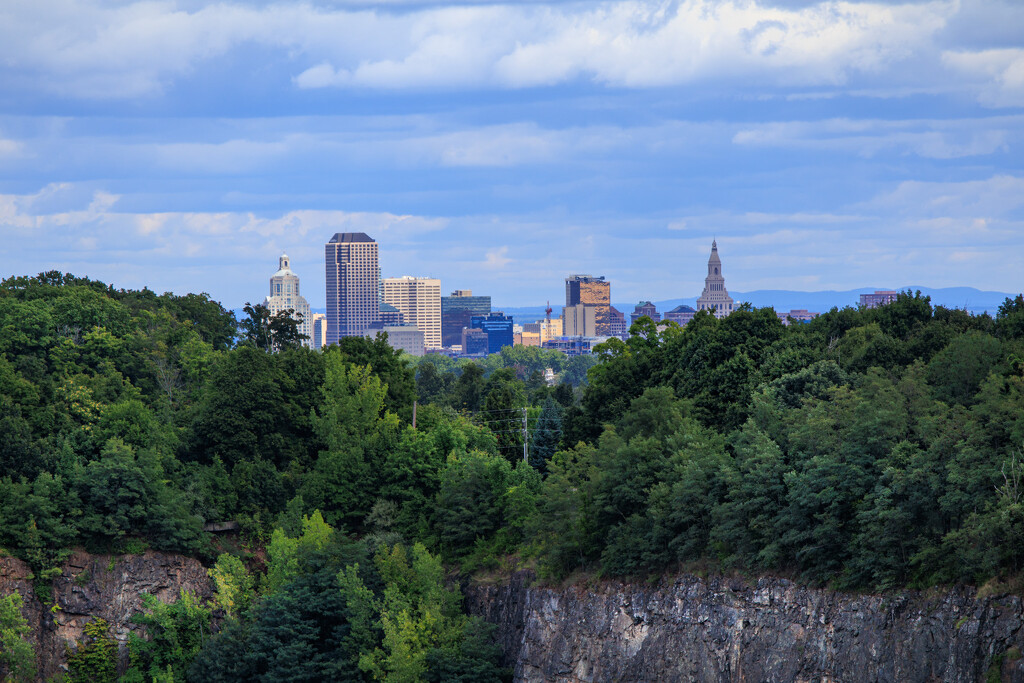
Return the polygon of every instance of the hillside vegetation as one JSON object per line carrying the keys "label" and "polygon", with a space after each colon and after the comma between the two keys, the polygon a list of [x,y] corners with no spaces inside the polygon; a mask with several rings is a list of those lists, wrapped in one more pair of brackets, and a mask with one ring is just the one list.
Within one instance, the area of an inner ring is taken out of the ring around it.
{"label": "hillside vegetation", "polygon": [[[781,572],[815,583],[868,589],[1016,579],[1024,562],[1024,296],[1006,300],[995,318],[932,306],[927,298],[908,293],[881,309],[836,309],[807,324],[782,325],[771,310],[745,307],[722,321],[702,312],[689,326],[661,330],[642,318],[628,342],[610,341],[594,357],[568,358],[560,354],[515,346],[480,363],[403,356],[380,339],[349,338],[323,352],[301,348],[292,333],[251,306],[241,324],[210,297],[121,290],[58,272],[0,282],[0,546],[31,563],[41,598],[69,547],[131,553],[149,547],[193,554],[216,566],[217,604],[151,605],[146,640],[134,643],[131,676],[184,678],[192,665],[209,680],[492,680],[502,676],[486,625],[461,615],[458,593],[445,588],[441,561],[470,571],[499,567],[513,556],[555,579],[580,569],[616,576],[651,576],[696,563],[728,569]],[[205,523],[238,521],[240,543],[212,537]],[[227,616],[220,634],[207,639],[211,608]],[[549,388],[540,374],[550,366],[561,382]]]}

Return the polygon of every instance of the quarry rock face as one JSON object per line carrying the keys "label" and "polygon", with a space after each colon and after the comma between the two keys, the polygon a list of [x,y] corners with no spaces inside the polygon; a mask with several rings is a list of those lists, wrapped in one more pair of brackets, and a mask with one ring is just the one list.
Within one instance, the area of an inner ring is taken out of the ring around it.
{"label": "quarry rock face", "polygon": [[[517,682],[797,681],[821,683],[836,681],[1024,681],[1024,605],[1019,597],[995,595],[979,599],[972,588],[902,592],[885,595],[845,593],[802,586],[782,578],[753,580],[683,576],[665,579],[655,585],[609,582],[561,587],[536,586],[533,573],[519,572],[487,585],[470,583],[463,590],[469,611],[497,625],[496,637]],[[120,647],[124,667],[132,615],[140,611],[143,592],[172,603],[184,589],[207,599],[213,592],[205,568],[193,558],[155,552],[128,556],[92,555],[76,551],[53,582],[54,603],[41,604],[32,589],[31,573],[24,561],[0,557],[0,597],[15,591],[22,595],[38,658],[40,681],[65,671],[67,649],[83,636],[83,626],[95,616],[107,620]]]}
{"label": "quarry rock face", "polygon": [[42,604],[33,591],[30,568],[23,561],[9,557],[0,557],[0,597],[17,591],[24,600],[23,613],[32,629],[32,638],[37,654],[40,679],[45,680],[66,670],[67,652],[82,637],[84,625],[97,616],[110,623],[110,634],[117,640],[124,665],[128,633],[139,628],[130,622],[132,616],[142,610],[142,593],[150,593],[165,602],[175,602],[183,589],[208,599],[212,594],[212,584],[199,560],[182,556],[149,551],[141,555],[93,555],[76,550],[63,565],[61,575],[53,581],[53,603]]}
{"label": "quarry rock face", "polygon": [[493,585],[470,585],[464,588],[468,611],[497,625],[497,638],[516,681],[580,682],[669,681],[817,681],[1024,681],[1024,608],[1018,596],[995,596],[978,599],[970,588],[877,595],[852,594],[804,587],[784,579],[764,578],[751,583],[741,580],[684,576],[665,580],[657,586],[605,582],[595,587],[572,586],[563,588],[532,586],[533,574],[524,571]]}

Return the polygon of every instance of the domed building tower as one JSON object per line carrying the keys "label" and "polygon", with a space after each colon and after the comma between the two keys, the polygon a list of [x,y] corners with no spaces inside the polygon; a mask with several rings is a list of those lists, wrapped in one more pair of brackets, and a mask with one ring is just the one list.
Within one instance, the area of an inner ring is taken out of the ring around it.
{"label": "domed building tower", "polygon": [[312,316],[309,304],[305,298],[300,295],[299,277],[290,270],[289,257],[284,253],[279,259],[279,270],[270,277],[270,295],[266,298],[264,303],[272,316],[281,311],[290,309],[294,310],[294,317],[298,323],[298,332],[309,337],[301,342],[308,347],[312,345]]}
{"label": "domed building tower", "polygon": [[708,272],[705,282],[705,286],[701,296],[697,300],[696,304],[697,310],[711,310],[717,318],[722,318],[732,313],[735,307],[734,301],[729,295],[726,289],[722,272],[722,267],[717,248],[717,242],[713,241],[711,253],[708,263]]}

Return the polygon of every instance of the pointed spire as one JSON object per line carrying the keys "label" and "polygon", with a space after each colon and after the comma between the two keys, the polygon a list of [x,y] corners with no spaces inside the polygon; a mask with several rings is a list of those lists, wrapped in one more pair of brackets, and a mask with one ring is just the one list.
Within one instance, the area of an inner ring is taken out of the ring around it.
{"label": "pointed spire", "polygon": [[720,258],[718,254],[717,247],[717,241],[713,239],[713,243],[710,257],[709,258],[709,264],[721,264]]}

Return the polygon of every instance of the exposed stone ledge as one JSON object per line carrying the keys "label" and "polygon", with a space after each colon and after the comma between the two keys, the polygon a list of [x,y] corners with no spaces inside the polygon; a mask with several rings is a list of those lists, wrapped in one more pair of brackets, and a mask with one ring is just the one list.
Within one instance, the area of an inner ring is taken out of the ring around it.
{"label": "exposed stone ledge", "polygon": [[45,681],[66,668],[66,648],[82,637],[84,625],[93,617],[103,618],[110,623],[112,633],[124,655],[129,632],[137,627],[129,622],[133,614],[141,610],[141,593],[149,593],[166,602],[174,602],[183,589],[205,597],[212,596],[212,587],[205,568],[194,558],[150,551],[140,555],[93,555],[76,550],[66,561],[59,576],[53,581],[53,594],[55,607],[41,604],[32,590],[31,571],[23,561],[9,557],[0,557],[0,597],[17,591],[24,599],[24,613],[32,628],[32,635],[37,652],[40,677]]}
{"label": "exposed stone ledge", "polygon": [[522,572],[497,585],[469,585],[465,590],[468,610],[498,625],[499,642],[517,681],[577,682],[676,681],[950,681],[982,681],[994,664],[1004,681],[1024,681],[1024,660],[1014,659],[1024,647],[1024,611],[1020,598],[1009,596],[976,599],[973,589],[963,588],[925,593],[909,591],[891,595],[863,595],[808,588],[783,579],[765,578],[752,585],[740,580],[682,576],[656,587],[608,582],[594,588],[574,586],[562,589],[530,586],[533,574]]}

